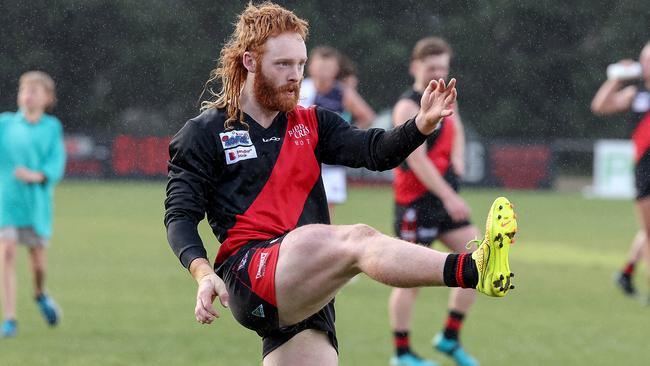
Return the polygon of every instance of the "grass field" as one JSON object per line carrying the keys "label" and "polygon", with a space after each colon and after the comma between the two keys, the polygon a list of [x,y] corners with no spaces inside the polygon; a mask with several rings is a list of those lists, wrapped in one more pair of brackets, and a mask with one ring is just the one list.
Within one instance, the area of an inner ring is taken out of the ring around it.
{"label": "grass field", "polygon": [[[0,365],[260,365],[260,342],[255,334],[237,325],[228,312],[213,326],[200,326],[193,319],[195,285],[169,249],[162,222],[164,188],[162,183],[133,184],[121,183],[66,182],[57,191],[55,230],[50,256],[49,288],[64,310],[64,320],[58,328],[48,330],[33,301],[25,251],[21,251],[19,278],[19,336],[14,339],[0,339]],[[636,227],[632,203],[628,201],[585,200],[578,195],[531,192],[507,192],[517,206],[520,230],[517,243],[511,251],[511,266],[516,275],[517,289],[504,299],[480,297],[468,318],[462,336],[467,349],[486,365],[578,365],[647,364],[647,338],[650,327],[650,308],[619,294],[612,284],[612,274],[622,262]],[[345,287],[337,298],[337,321],[342,365],[387,365],[392,351],[391,334],[387,324],[386,305],[389,289],[362,276],[359,281]],[[349,203],[339,208],[336,217],[338,223],[365,222],[389,233],[392,208],[390,191],[384,188],[351,189]],[[440,328],[445,316],[448,290],[441,288],[420,292],[411,343],[419,353],[451,365],[429,347],[430,339]],[[482,225],[488,207],[498,191],[467,191],[463,193],[473,209],[474,221]],[[213,256],[217,242],[203,225],[202,234]],[[639,274],[638,279],[645,294],[648,290]]]}

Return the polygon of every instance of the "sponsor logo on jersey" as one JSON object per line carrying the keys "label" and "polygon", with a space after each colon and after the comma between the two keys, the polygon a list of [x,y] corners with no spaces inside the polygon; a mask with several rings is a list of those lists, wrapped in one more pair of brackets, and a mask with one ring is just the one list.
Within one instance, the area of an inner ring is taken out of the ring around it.
{"label": "sponsor logo on jersey", "polygon": [[219,134],[220,140],[223,147],[227,165],[230,165],[242,160],[257,158],[255,146],[253,145],[248,131],[227,131]]}
{"label": "sponsor logo on jersey", "polygon": [[224,132],[219,134],[222,145],[224,149],[228,149],[240,146],[253,146],[250,136],[248,131],[230,131]]}
{"label": "sponsor logo on jersey", "polygon": [[256,278],[257,279],[258,279],[264,276],[268,257],[270,253],[262,252],[260,256],[260,260],[257,271]]}
{"label": "sponsor logo on jersey", "polygon": [[304,144],[310,145],[311,142],[310,137],[310,131],[308,127],[301,123],[295,126],[288,131],[289,136],[293,138],[294,143],[297,145],[306,145]]}
{"label": "sponsor logo on jersey", "polygon": [[266,143],[267,142],[277,142],[281,140],[280,138],[276,137],[272,137],[267,139],[266,138],[262,138],[262,141]]}
{"label": "sponsor logo on jersey", "polygon": [[239,146],[225,151],[226,162],[228,166],[229,165],[239,162],[238,161],[250,159],[257,158],[256,150],[254,146],[242,147],[244,146]]}

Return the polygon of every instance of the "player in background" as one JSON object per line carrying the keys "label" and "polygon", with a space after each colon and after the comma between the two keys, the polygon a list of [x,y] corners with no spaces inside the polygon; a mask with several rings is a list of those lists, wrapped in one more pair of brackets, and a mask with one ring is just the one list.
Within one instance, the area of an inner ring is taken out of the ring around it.
{"label": "player in background", "polygon": [[[218,66],[211,73],[210,81],[220,81],[222,88],[215,98],[202,104],[203,113],[187,122],[171,142],[165,218],[168,240],[173,251],[198,283],[195,313],[197,322],[210,325],[219,315],[212,305],[216,298],[229,309],[238,322],[262,336],[263,365],[304,366],[332,366],[338,364],[337,341],[334,323],[334,296],[355,274],[364,273],[374,280],[396,287],[440,286],[472,288],[489,296],[504,297],[512,287],[508,259],[509,247],[518,227],[511,203],[502,197],[496,199],[488,215],[485,236],[478,249],[470,255],[441,253],[389,237],[366,225],[330,225],[320,169],[322,163],[380,170],[393,169],[435,132],[441,119],[452,115],[456,94],[456,79],[432,81],[424,91],[418,116],[391,130],[353,128],[335,113],[322,108],[297,106],[301,81],[306,60],[307,23],[292,12],[270,2],[257,5],[249,4],[239,17],[235,30],[221,52]],[[209,263],[197,226],[206,216],[221,245],[214,264]],[[495,327],[501,327],[500,319],[490,316],[488,320]]]}
{"label": "player in background", "polygon": [[[470,223],[470,208],[458,194],[460,178],[464,171],[464,149],[465,143],[462,123],[455,104],[454,114],[441,121],[439,134],[430,137],[395,170],[394,192],[395,196],[395,231],[400,239],[429,247],[435,240],[439,240],[454,253],[467,253],[466,244],[480,235],[478,229]],[[422,94],[430,81],[448,77],[452,51],[450,46],[442,38],[428,37],[417,42],[411,54],[410,73],[414,79],[413,86],[402,95],[393,110],[393,121],[397,125],[419,113]],[[415,366],[436,365],[431,361],[420,358],[410,347],[409,334],[413,309],[419,292],[418,288],[394,288],[389,300],[389,317],[394,336],[395,356],[391,360],[392,366]],[[475,300],[475,292],[465,289],[451,289],[448,305],[448,313],[443,330],[434,337],[433,346],[439,351],[450,356],[460,365],[478,365],[477,361],[466,353],[460,342],[459,337],[464,318]]]}
{"label": "player in background", "polygon": [[301,92],[299,104],[304,107],[308,107],[314,105],[325,108],[344,116],[349,115],[345,120],[362,129],[368,128],[375,118],[375,113],[356,90],[358,83],[356,76],[356,70],[351,60],[334,48],[327,46],[317,46],[310,53],[307,68],[308,77],[304,79],[301,85]]}
{"label": "player in background", "polygon": [[344,54],[339,54],[339,71],[337,75],[337,80],[345,87],[355,90],[357,90],[359,82],[357,65],[354,62],[354,61]]}
{"label": "player in background", "polygon": [[[339,52],[339,69],[336,78],[340,85],[345,89],[349,89],[353,92],[358,93],[358,85],[359,81],[356,66],[352,60],[347,56]],[[376,116],[373,114],[372,119],[368,120],[364,126],[362,121],[353,121],[352,114],[347,110],[345,110],[341,115],[343,119],[360,128],[369,128]]]}
{"label": "player in background", "polygon": [[[301,87],[300,105],[307,107],[314,105],[325,108],[338,114],[348,122],[360,128],[368,128],[375,118],[375,113],[355,89],[348,84],[340,81],[341,66],[344,56],[334,48],[326,46],[318,46],[310,52],[307,68],[309,77],[303,80]],[[343,203],[347,200],[347,181],[345,168],[340,166],[323,165],[322,176],[329,207],[330,217],[334,217],[334,206]],[[350,65],[346,64],[346,73]]]}
{"label": "player in background", "polygon": [[631,60],[622,60],[618,64],[610,65],[607,79],[598,90],[591,103],[591,109],[596,115],[604,116],[627,112],[631,112],[630,122],[634,127],[632,138],[635,149],[635,178],[637,194],[636,199],[636,206],[641,222],[641,228],[637,233],[632,243],[627,262],[616,276],[616,282],[620,289],[627,295],[634,296],[637,292],[632,279],[637,262],[645,256],[650,271],[650,245],[647,238],[647,234],[650,229],[650,41],[642,49],[638,63]]}
{"label": "player in background", "polygon": [[53,193],[55,187],[64,174],[65,154],[62,127],[58,119],[46,113],[52,109],[56,102],[55,85],[51,77],[44,72],[30,71],[20,77],[17,101],[19,111],[0,114],[0,244],[2,275],[2,292],[3,322],[1,328],[1,335],[8,338],[17,334],[16,309],[16,260],[17,244],[23,244],[29,249],[31,265],[33,275],[35,300],[49,326],[55,326],[61,317],[56,304],[46,292],[44,287],[46,274],[46,251],[52,232]]}

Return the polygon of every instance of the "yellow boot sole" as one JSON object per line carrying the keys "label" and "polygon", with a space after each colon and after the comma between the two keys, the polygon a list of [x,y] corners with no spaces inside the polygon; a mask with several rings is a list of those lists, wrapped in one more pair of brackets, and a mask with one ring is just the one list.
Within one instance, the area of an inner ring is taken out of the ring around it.
{"label": "yellow boot sole", "polygon": [[510,245],[514,242],[514,237],[517,231],[517,221],[513,206],[507,198],[501,196],[495,200],[490,209],[486,222],[486,232],[483,240],[476,251],[471,254],[476,264],[479,275],[478,283],[476,289],[480,292],[492,297],[502,297],[515,287],[512,281],[514,274],[510,270],[508,258]]}

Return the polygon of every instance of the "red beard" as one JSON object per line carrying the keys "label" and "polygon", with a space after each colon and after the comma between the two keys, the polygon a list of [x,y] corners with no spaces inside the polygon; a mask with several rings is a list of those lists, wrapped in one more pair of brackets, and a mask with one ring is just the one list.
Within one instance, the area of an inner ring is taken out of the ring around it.
{"label": "red beard", "polygon": [[[300,83],[292,83],[277,87],[274,86],[271,80],[267,79],[261,69],[254,75],[254,94],[258,103],[267,110],[276,111],[288,112],[294,109],[298,103],[300,91]],[[287,92],[293,92],[293,96],[286,95]]]}

